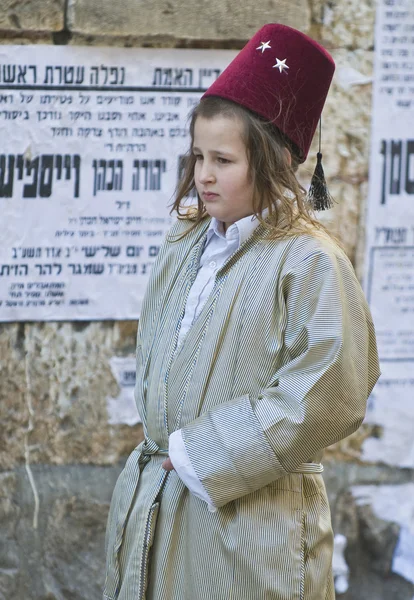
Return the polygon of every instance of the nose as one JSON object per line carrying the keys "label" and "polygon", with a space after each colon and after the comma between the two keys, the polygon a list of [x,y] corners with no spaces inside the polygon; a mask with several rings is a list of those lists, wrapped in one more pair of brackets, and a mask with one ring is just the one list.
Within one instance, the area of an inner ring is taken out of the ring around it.
{"label": "nose", "polygon": [[198,174],[199,176],[199,180],[201,184],[212,183],[215,179],[215,177],[212,163],[211,162],[207,160],[203,160],[201,164],[199,164],[199,170]]}

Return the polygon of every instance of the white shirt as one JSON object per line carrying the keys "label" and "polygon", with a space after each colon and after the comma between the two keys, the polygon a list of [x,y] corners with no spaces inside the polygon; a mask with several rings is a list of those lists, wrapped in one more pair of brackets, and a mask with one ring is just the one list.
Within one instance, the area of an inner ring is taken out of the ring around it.
{"label": "white shirt", "polygon": [[[190,290],[179,334],[178,344],[185,343],[184,337],[200,313],[213,288],[217,271],[223,266],[226,261],[250,236],[259,224],[256,217],[248,216],[232,224],[225,232],[223,223],[213,217],[207,232],[206,242],[200,259],[200,263],[196,278]],[[180,429],[169,435],[169,455],[177,474],[192,494],[207,502],[211,511],[216,510],[206,490],[198,478],[187,453]]]}
{"label": "white shirt", "polygon": [[224,230],[223,223],[213,217],[207,232],[207,236],[206,241],[200,261],[198,272],[189,294],[186,305],[185,314],[181,324],[178,341],[179,345],[194,321],[198,316],[207,300],[214,286],[215,278],[217,271],[223,266],[225,262],[240,246],[252,233],[259,223],[257,219],[251,216],[248,216],[231,225],[225,232]]}

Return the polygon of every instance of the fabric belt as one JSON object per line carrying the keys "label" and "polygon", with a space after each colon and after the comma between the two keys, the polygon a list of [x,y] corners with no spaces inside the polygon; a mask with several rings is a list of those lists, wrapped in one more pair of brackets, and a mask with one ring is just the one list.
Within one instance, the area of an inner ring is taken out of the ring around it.
{"label": "fabric belt", "polygon": [[322,473],[324,470],[323,465],[320,463],[303,463],[297,466],[297,468],[290,471],[288,472],[291,473],[309,474],[312,473]]}
{"label": "fabric belt", "polygon": [[[147,463],[151,456],[155,455],[159,455],[168,456],[168,449],[164,449],[160,448],[156,442],[150,438],[146,437],[142,444],[141,448],[141,454],[140,463]],[[324,469],[321,463],[306,462],[299,465],[294,469],[288,472],[290,473],[322,473]]]}
{"label": "fabric belt", "polygon": [[[168,449],[161,449],[155,441],[148,437],[146,437],[141,448],[141,454],[140,463],[147,463],[151,456],[156,455],[168,456]],[[299,465],[288,473],[301,473],[305,474],[310,473],[322,473],[324,469],[321,463],[306,462]]]}
{"label": "fabric belt", "polygon": [[141,450],[141,463],[147,463],[151,456],[158,455],[168,456],[168,449],[161,449],[155,441],[150,438],[146,437],[142,445]]}

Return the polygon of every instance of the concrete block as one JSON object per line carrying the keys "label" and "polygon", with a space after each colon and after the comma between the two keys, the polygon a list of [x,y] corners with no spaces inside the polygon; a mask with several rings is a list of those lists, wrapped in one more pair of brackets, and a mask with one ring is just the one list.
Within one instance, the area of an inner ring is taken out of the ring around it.
{"label": "concrete block", "polygon": [[310,11],[306,0],[269,0],[253,3],[236,2],[236,0],[200,0],[196,3],[192,0],[122,0],[116,3],[111,0],[92,1],[88,0],[71,0],[68,9],[68,23],[71,31],[84,34],[113,36],[117,35],[154,38],[161,36],[168,38],[192,40],[247,40],[255,31],[267,22],[280,22],[307,31],[310,25]]}
{"label": "concrete block", "polygon": [[58,31],[64,28],[64,14],[65,0],[2,0],[0,14],[0,29],[11,31]]}
{"label": "concrete block", "polygon": [[342,0],[311,0],[312,22],[320,25],[320,34],[321,40],[331,48],[366,49],[372,48],[374,44],[374,29],[375,11],[376,3],[371,0],[349,0],[345,2]]}
{"label": "concrete block", "polygon": [[[47,323],[30,325],[16,324],[4,324],[0,331],[0,345],[3,357],[0,361],[0,404],[5,425],[2,430],[2,444],[0,450],[0,470],[8,469],[24,461],[26,449],[30,446],[30,463],[78,463],[112,464],[122,456],[129,454],[142,439],[142,425],[109,425],[106,404],[107,394],[114,398],[118,395],[119,389],[109,366],[109,359],[116,354],[118,348],[132,347],[132,339],[135,328],[120,330],[115,326],[96,323],[88,324]],[[27,438],[29,399],[32,407],[32,429]],[[28,379],[25,368],[25,355],[28,361]],[[29,395],[24,392],[29,385]]]}

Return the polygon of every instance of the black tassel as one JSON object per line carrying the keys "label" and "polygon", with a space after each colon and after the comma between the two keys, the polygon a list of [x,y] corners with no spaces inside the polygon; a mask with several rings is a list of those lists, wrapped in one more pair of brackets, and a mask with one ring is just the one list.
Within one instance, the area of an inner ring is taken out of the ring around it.
{"label": "black tassel", "polygon": [[322,152],[317,152],[317,162],[308,193],[308,199],[315,211],[320,211],[332,208],[334,201],[327,188],[322,162]]}

